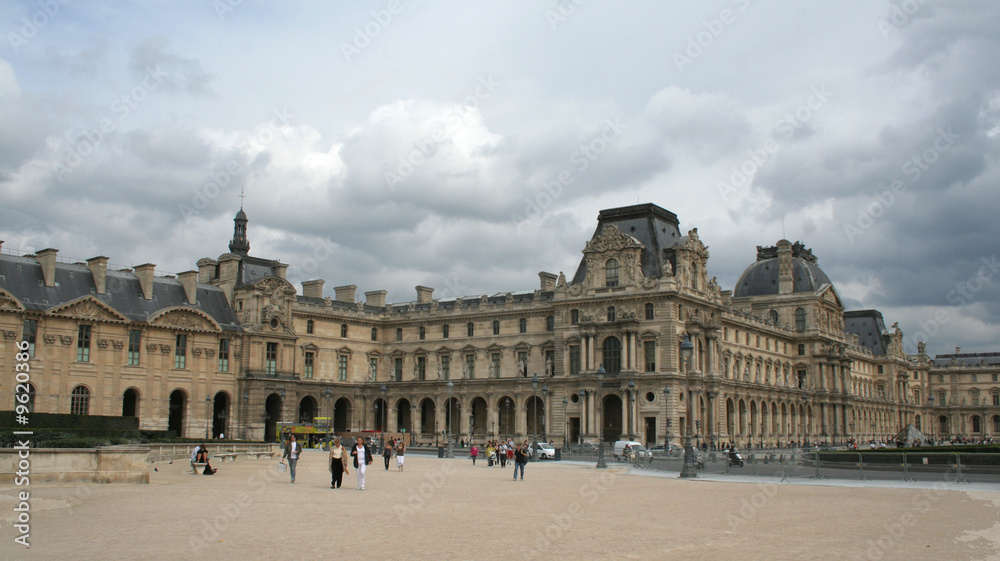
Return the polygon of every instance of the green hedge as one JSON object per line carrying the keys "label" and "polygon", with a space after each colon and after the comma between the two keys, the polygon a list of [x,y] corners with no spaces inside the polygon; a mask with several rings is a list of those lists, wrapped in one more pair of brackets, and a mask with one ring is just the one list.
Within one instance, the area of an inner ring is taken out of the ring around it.
{"label": "green hedge", "polygon": [[139,419],[135,417],[109,416],[79,415],[43,413],[29,413],[29,425],[21,425],[16,422],[14,411],[0,411],[0,427],[6,428],[11,427],[18,427],[11,430],[61,429],[78,430],[138,431],[139,427]]}

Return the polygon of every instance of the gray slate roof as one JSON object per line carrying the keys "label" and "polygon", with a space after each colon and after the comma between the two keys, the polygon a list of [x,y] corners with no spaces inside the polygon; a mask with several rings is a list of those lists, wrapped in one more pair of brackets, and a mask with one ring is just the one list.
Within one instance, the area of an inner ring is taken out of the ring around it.
{"label": "gray slate roof", "polygon": [[55,263],[55,286],[46,288],[41,266],[34,257],[5,255],[0,256],[0,287],[9,292],[29,310],[44,311],[73,301],[89,294],[133,321],[146,322],[161,310],[177,306],[193,307],[212,317],[225,331],[242,331],[237,316],[230,307],[222,290],[211,285],[197,284],[196,305],[187,304],[184,290],[179,280],[161,277],[154,278],[153,298],[149,300],[143,298],[139,280],[135,273],[109,270],[106,276],[106,294],[97,294],[92,274],[86,264]]}
{"label": "gray slate roof", "polygon": [[[681,241],[678,218],[675,214],[652,203],[602,210],[598,217],[598,225],[592,238],[600,235],[607,226],[614,223],[622,233],[632,236],[645,246],[640,259],[643,275],[647,277],[661,278],[665,250],[673,247]],[[582,283],[586,278],[587,272],[586,259],[582,259],[571,283]]]}
{"label": "gray slate roof", "polygon": [[991,352],[989,353],[979,353],[937,354],[932,361],[933,366],[938,367],[943,367],[951,365],[953,361],[959,366],[971,366],[1000,365],[1000,352]]}
{"label": "gray slate roof", "polygon": [[889,337],[889,333],[885,326],[882,314],[876,310],[859,310],[844,312],[845,332],[858,335],[860,345],[868,350],[875,356],[886,356]]}

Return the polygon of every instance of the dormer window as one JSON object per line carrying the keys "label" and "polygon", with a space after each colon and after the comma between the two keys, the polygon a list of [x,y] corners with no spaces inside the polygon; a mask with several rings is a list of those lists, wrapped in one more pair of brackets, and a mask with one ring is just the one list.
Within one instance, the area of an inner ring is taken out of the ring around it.
{"label": "dormer window", "polygon": [[616,259],[609,259],[605,265],[606,283],[606,287],[617,287],[619,283],[619,266]]}

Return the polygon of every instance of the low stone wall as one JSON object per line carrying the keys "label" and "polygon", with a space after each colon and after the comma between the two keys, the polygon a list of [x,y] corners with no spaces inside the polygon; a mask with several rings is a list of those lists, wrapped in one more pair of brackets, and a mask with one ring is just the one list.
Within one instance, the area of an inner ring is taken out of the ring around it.
{"label": "low stone wall", "polygon": [[[182,444],[152,444],[145,445],[149,451],[147,461],[151,463],[170,460],[189,459],[196,444],[192,443]],[[236,453],[242,455],[249,453],[270,452],[280,452],[280,448],[276,444],[248,443],[214,443],[210,439],[204,443],[211,454],[228,453]]]}
{"label": "low stone wall", "polygon": [[[150,476],[147,458],[149,451],[148,447],[125,446],[115,446],[85,449],[65,448],[32,448],[28,460],[30,464],[28,477],[32,483],[45,482],[139,483],[149,483]],[[16,449],[0,449],[0,483],[13,484],[17,475],[20,458]]]}

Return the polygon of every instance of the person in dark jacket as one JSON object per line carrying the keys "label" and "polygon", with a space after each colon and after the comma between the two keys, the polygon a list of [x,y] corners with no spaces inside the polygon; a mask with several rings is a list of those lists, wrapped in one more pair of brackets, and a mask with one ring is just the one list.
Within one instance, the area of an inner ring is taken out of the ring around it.
{"label": "person in dark jacket", "polygon": [[518,480],[518,471],[520,468],[521,479],[523,482],[524,470],[525,466],[528,460],[527,445],[523,444],[517,447],[514,453],[514,480]]}
{"label": "person in dark jacket", "polygon": [[363,437],[358,437],[356,444],[352,447],[351,454],[353,458],[353,462],[357,475],[358,490],[365,490],[365,477],[366,467],[373,462],[373,455],[370,447],[364,443]]}

